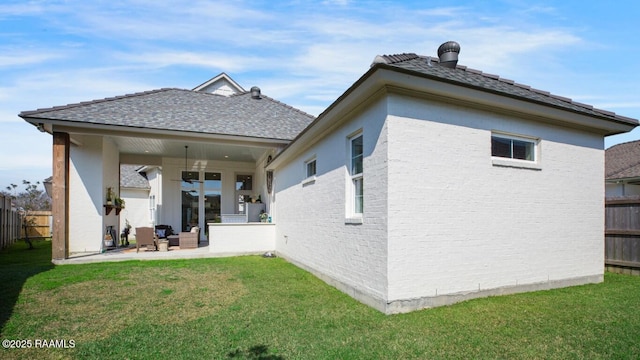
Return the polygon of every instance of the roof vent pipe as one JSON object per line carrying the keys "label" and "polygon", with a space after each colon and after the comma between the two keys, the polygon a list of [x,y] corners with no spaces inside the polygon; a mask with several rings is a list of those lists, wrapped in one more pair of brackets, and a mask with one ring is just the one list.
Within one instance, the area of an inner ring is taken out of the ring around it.
{"label": "roof vent pipe", "polygon": [[251,97],[254,99],[261,99],[261,91],[259,87],[255,86],[253,86],[250,90],[251,94]]}
{"label": "roof vent pipe", "polygon": [[439,47],[437,52],[439,59],[439,63],[443,66],[450,68],[455,68],[457,64],[458,60],[458,55],[460,51],[460,46],[457,42],[453,41],[449,41],[444,43]]}

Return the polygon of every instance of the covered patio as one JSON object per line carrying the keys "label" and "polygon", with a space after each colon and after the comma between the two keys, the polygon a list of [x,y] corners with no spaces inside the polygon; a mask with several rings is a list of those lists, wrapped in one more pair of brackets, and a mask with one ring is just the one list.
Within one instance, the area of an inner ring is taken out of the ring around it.
{"label": "covered patio", "polygon": [[[196,257],[219,256],[223,254],[254,253],[275,248],[269,245],[271,240],[258,240],[255,247],[251,245],[251,236],[262,239],[262,232],[271,239],[276,216],[267,179],[266,164],[313,120],[312,116],[262,95],[255,86],[252,91],[230,96],[223,96],[189,90],[163,89],[88,102],[23,112],[19,115],[40,130],[53,135],[53,217],[52,258],[57,261],[72,262],[100,259],[164,258],[178,256]],[[187,231],[196,226],[200,229],[200,248],[189,250],[133,254],[118,250],[105,252],[104,240],[108,232],[120,234],[133,206],[110,202],[110,196],[120,197],[120,164],[138,164],[150,184],[146,222],[130,224],[133,228],[163,224],[171,226],[176,232]],[[260,228],[260,234],[246,233],[247,227],[237,224],[232,227],[214,227],[225,222],[225,216],[244,215],[248,210],[248,204],[257,198],[272,220],[271,224]],[[227,244],[223,251],[217,251],[216,240],[210,232],[225,228],[226,239],[237,239],[244,244],[235,250]],[[229,230],[239,234],[229,236]]]}
{"label": "covered patio", "polygon": [[79,253],[71,254],[67,259],[53,259],[53,263],[57,265],[68,264],[78,264],[89,263],[108,262],[138,260],[164,260],[187,259],[199,258],[220,257],[210,252],[208,242],[203,242],[198,248],[192,249],[179,249],[179,247],[169,247],[168,251],[149,251],[143,250],[137,253],[135,247],[119,248],[100,253]]}

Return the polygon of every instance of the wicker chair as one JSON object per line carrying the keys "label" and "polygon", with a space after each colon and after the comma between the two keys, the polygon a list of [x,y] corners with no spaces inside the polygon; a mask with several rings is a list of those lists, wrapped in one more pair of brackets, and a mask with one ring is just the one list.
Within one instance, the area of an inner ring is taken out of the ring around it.
{"label": "wicker chair", "polygon": [[179,235],[179,245],[180,249],[195,248],[199,247],[198,246],[198,232],[181,232]]}
{"label": "wicker chair", "polygon": [[136,246],[137,252],[139,252],[139,248],[144,245],[149,250],[149,246],[153,246],[153,250],[157,250],[157,243],[154,228],[150,227],[136,227]]}

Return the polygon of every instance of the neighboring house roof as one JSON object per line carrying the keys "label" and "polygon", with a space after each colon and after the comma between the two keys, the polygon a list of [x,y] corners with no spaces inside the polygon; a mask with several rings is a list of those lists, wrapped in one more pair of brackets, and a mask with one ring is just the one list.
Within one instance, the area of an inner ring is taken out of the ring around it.
{"label": "neighboring house roof", "polygon": [[637,120],[617,115],[609,111],[597,109],[590,105],[577,102],[565,97],[554,95],[548,92],[532,88],[526,85],[519,84],[511,80],[501,78],[496,75],[488,74],[459,65],[454,68],[450,68],[439,65],[439,59],[428,56],[422,56],[412,53],[376,56],[372,66],[387,66],[424,75],[435,79],[499,94],[504,96],[516,98],[553,107],[558,107],[563,109],[588,115],[626,123],[632,123],[637,125]]}
{"label": "neighboring house roof", "polygon": [[210,93],[220,95],[229,96],[240,93],[244,93],[245,91],[241,86],[232,79],[227,74],[223,72],[200,85],[194,88],[193,91],[198,91]]}
{"label": "neighboring house roof", "polygon": [[270,139],[291,140],[314,120],[313,116],[263,95],[258,98],[252,97],[250,91],[229,97],[182,89],[165,88],[156,90],[68,105],[22,112],[18,115],[23,118],[70,122],[85,125],[106,125],[139,128],[240,136]]}
{"label": "neighboring house roof", "polygon": [[640,140],[615,145],[609,148],[605,152],[605,180],[616,180],[634,178],[640,178]]}
{"label": "neighboring house roof", "polygon": [[149,181],[143,174],[138,171],[142,166],[140,165],[134,165],[120,164],[120,186],[124,188],[146,189],[150,189]]}

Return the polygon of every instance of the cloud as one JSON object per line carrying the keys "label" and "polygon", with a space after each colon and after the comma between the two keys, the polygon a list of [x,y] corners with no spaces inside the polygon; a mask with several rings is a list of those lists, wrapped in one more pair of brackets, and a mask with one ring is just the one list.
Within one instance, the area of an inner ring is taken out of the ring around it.
{"label": "cloud", "polygon": [[18,16],[22,16],[40,14],[44,12],[44,8],[41,4],[33,2],[21,2],[14,4],[0,4],[0,18],[4,18]]}
{"label": "cloud", "polygon": [[0,48],[0,71],[3,68],[15,67],[20,66],[20,67],[31,66],[47,62],[56,59],[60,59],[64,57],[62,53],[45,50],[40,51],[38,50],[26,52],[24,51],[16,51],[15,49],[8,47]]}
{"label": "cloud", "polygon": [[230,72],[239,72],[251,69],[261,68],[260,64],[264,62],[260,57],[245,55],[237,55],[220,52],[213,52],[177,51],[158,49],[159,50],[132,54],[119,52],[113,56],[123,62],[136,64],[146,67],[151,67],[160,68],[174,66],[193,66],[218,69],[223,69]]}

